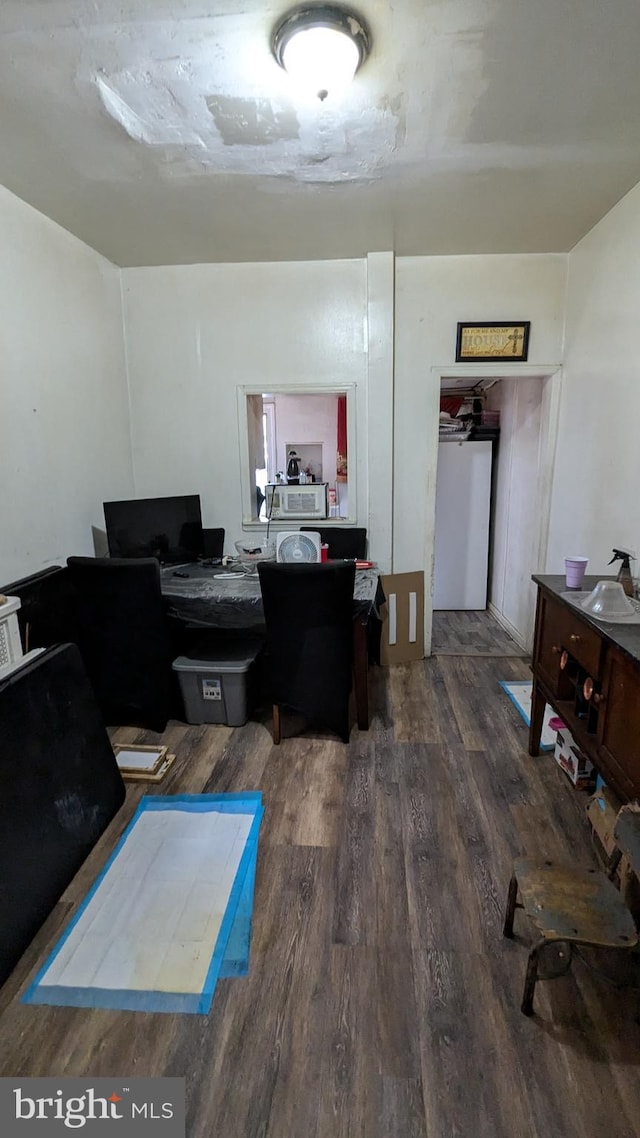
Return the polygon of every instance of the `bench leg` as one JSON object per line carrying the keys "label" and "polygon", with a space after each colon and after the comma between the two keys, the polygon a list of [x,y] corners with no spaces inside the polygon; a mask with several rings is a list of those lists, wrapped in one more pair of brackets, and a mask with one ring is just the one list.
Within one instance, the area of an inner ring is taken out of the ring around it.
{"label": "bench leg", "polygon": [[534,676],[532,691],[532,697],[530,725],[528,745],[528,750],[530,755],[534,756],[540,754],[540,742],[543,725],[546,701],[539,689]]}
{"label": "bench leg", "polygon": [[276,704],[273,704],[273,736],[274,744],[280,744],[281,738],[280,706]]}
{"label": "bench leg", "polygon": [[545,940],[541,941],[531,949],[529,956],[521,1009],[522,1013],[527,1016],[533,1015],[533,1001],[538,972],[539,954],[545,943]]}
{"label": "bench leg", "polygon": [[512,938],[514,934],[513,935],[514,918],[517,900],[518,884],[516,876],[512,875],[509,883],[507,903],[503,931],[503,935],[508,938]]}

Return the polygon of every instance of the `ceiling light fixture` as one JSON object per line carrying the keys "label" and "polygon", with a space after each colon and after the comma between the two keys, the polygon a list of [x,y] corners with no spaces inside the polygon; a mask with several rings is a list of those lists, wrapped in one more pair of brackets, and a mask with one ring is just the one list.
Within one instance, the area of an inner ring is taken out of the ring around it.
{"label": "ceiling light fixture", "polygon": [[297,9],[287,14],[275,28],[272,39],[272,51],[277,61],[296,83],[310,91],[322,101],[330,94],[335,95],[346,88],[369,53],[371,44],[369,31],[362,19],[350,10],[339,5],[326,4]]}

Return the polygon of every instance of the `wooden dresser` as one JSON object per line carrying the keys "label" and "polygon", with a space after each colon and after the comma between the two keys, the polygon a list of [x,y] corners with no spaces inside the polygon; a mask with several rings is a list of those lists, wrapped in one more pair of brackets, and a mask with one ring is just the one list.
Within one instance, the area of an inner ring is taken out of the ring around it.
{"label": "wooden dresser", "polygon": [[[640,624],[613,624],[592,620],[561,595],[567,592],[564,576],[533,576],[538,587],[533,662],[533,690],[529,754],[538,755],[545,703],[549,703],[566,724],[577,744],[591,760],[604,779],[623,801],[640,797]],[[603,577],[586,577],[583,588],[589,590]]]}

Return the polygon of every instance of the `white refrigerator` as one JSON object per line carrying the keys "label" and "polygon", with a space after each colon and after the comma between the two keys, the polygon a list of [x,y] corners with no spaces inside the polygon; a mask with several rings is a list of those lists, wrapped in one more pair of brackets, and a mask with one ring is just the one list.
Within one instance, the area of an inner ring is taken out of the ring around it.
{"label": "white refrigerator", "polygon": [[487,595],[492,449],[492,441],[454,441],[440,440],[438,455],[436,496],[433,608],[439,610],[484,610],[487,605]]}

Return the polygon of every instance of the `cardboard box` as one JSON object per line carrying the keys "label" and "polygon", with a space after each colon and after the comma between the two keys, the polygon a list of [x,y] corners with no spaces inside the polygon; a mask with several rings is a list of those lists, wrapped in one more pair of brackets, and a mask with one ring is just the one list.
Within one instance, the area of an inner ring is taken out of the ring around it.
{"label": "cardboard box", "polygon": [[602,848],[606,859],[610,858],[616,849],[616,845],[613,833],[615,823],[621,804],[615,794],[607,786],[602,786],[590,798],[587,807],[587,815],[591,826]]}
{"label": "cardboard box", "polygon": [[390,665],[424,659],[424,571],[419,571],[385,575],[380,578],[386,600],[382,608],[382,616],[383,622],[380,655],[380,665]]}
{"label": "cardboard box", "polygon": [[589,760],[579,749],[569,731],[565,729],[557,732],[554,756],[556,761],[569,777],[574,786],[581,788],[587,786],[593,777],[593,766]]}

